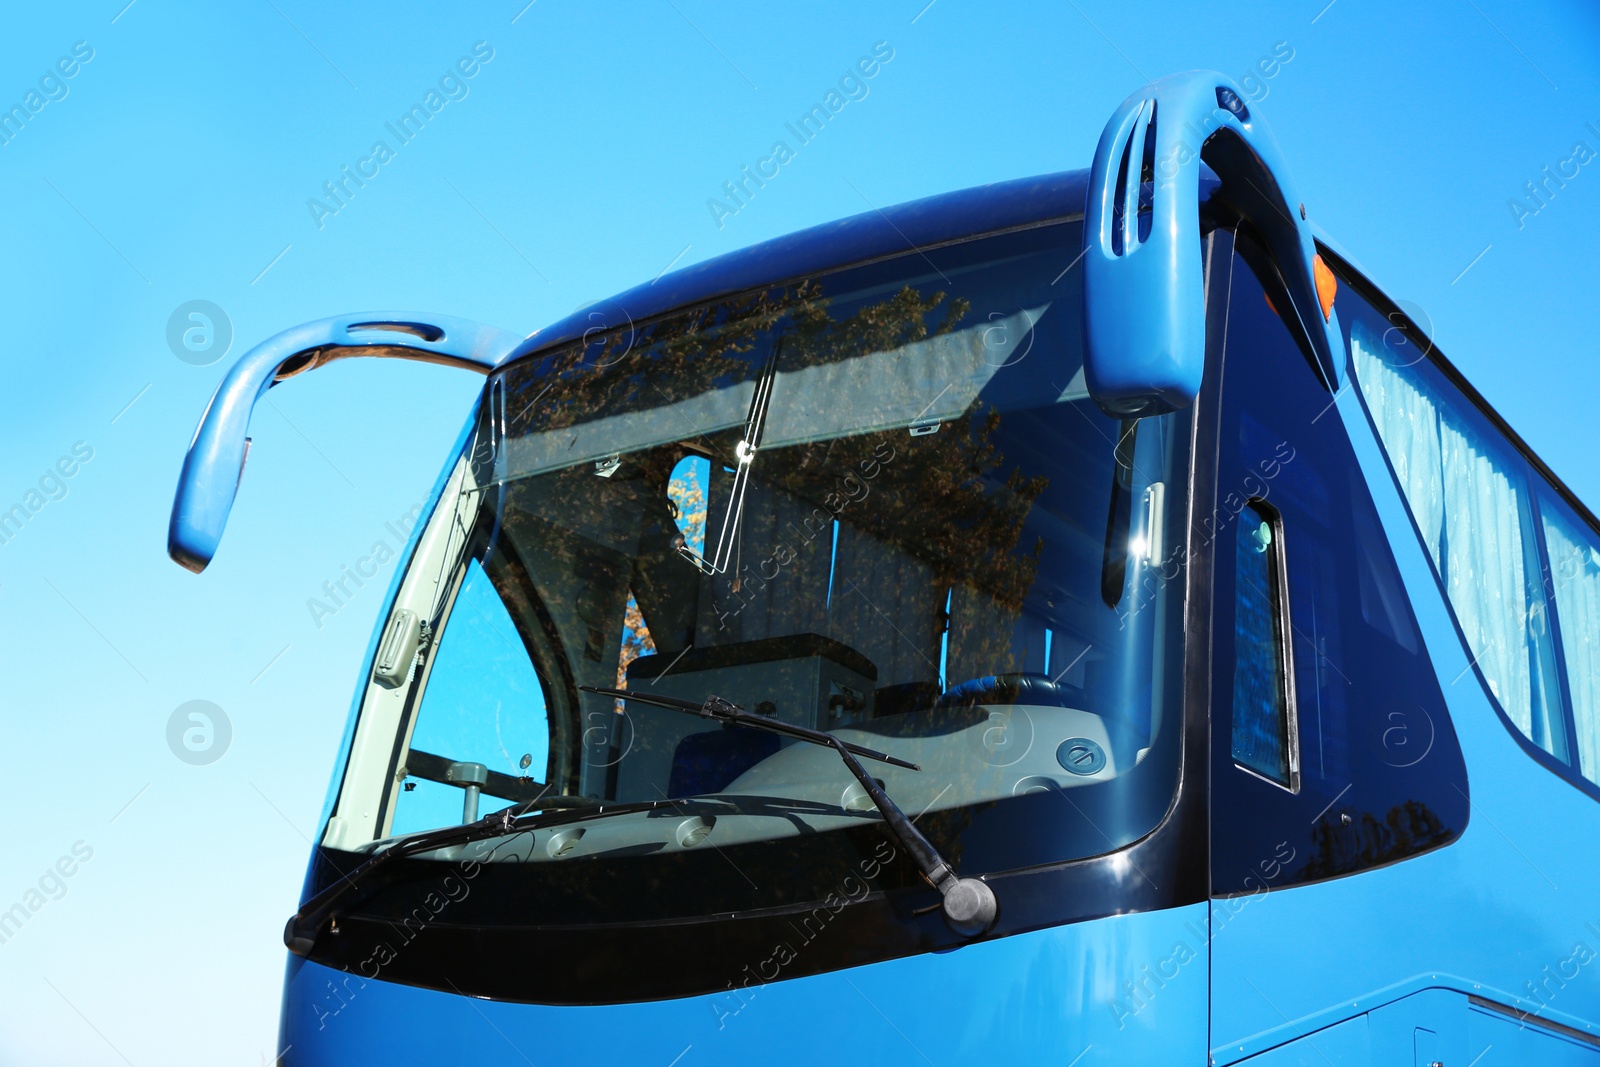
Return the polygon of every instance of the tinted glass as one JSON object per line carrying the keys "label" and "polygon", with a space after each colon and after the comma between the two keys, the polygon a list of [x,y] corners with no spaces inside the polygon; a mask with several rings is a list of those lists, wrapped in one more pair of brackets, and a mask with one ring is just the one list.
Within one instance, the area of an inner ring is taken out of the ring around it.
{"label": "tinted glass", "polygon": [[[445,575],[433,619],[439,652],[413,678],[415,733],[391,735],[404,771],[424,740],[451,763],[477,763],[504,775],[484,786],[483,810],[526,797],[668,805],[465,847],[519,881],[517,921],[624,922],[732,912],[824,898],[885,841],[881,820],[833,751],[587,691],[612,686],[699,702],[714,694],[761,714],[823,730],[921,766],[870,765],[893,798],[965,873],[1012,869],[1107,852],[1150,832],[1170,806],[1178,778],[1182,587],[1150,580],[1158,562],[1185,553],[1188,413],[1122,424],[1100,413],[1083,386],[1077,257],[1081,230],[1073,224],[1017,233],[742,295],[509,367],[491,379],[463,491],[441,503],[421,542],[454,547],[426,564]],[[375,820],[378,838],[419,822],[459,823],[462,805],[421,804],[434,783],[392,793],[393,821]],[[349,776],[338,810],[384,810],[385,798]],[[905,860],[872,864],[879,888],[920,882]],[[490,662],[510,634],[517,671]],[[434,695],[455,674],[472,697]],[[447,740],[433,725],[464,715]],[[472,610],[474,597],[502,606],[496,612]]]}
{"label": "tinted glass", "polygon": [[1273,515],[1261,502],[1254,502],[1241,513],[1236,538],[1236,597],[1234,623],[1235,662],[1232,737],[1232,756],[1237,762],[1287,786],[1291,785],[1291,696],[1284,657],[1283,608],[1279,587],[1281,568],[1281,536],[1276,533]]}
{"label": "tinted glass", "polygon": [[[1217,501],[1209,519],[1219,548],[1215,595],[1213,718],[1226,737],[1238,736],[1242,715],[1253,729],[1263,721],[1261,685],[1239,683],[1240,664],[1264,677],[1266,624],[1256,620],[1269,598],[1239,584],[1263,581],[1261,558],[1223,567],[1251,551],[1262,519],[1276,513],[1274,537],[1285,576],[1288,656],[1298,730],[1283,734],[1298,745],[1298,791],[1292,792],[1236,764],[1230,745],[1213,743],[1213,893],[1238,894],[1342,875],[1442,845],[1461,831],[1467,820],[1467,777],[1436,675],[1418,635],[1407,594],[1332,396],[1274,308],[1288,307],[1269,260],[1242,238],[1229,277],[1213,273],[1211,373],[1222,378]],[[1269,777],[1283,781],[1284,755],[1269,749],[1277,762]],[[1241,637],[1256,642],[1249,653],[1237,648]]]}

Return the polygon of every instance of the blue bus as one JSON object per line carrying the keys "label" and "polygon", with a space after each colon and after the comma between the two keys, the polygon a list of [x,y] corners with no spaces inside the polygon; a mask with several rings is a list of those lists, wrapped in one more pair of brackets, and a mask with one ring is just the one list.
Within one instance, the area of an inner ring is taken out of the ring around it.
{"label": "blue bus", "polygon": [[289,919],[280,1047],[284,1063],[871,1064],[1600,1064],[1600,525],[1395,304],[1313,225],[1253,100],[1227,77],[1200,71],[1147,85],[1112,115],[1090,168],[951,193],[803,231],[671,273],[523,338],[468,322],[399,313],[350,315],[296,327],[252,349],[225,376],[186,455],[168,537],[172,558],[197,572],[214,556],[244,465],[251,408],[267,389],[337,358],[382,356],[450,363],[487,377],[402,557],[364,662],[297,912]]}

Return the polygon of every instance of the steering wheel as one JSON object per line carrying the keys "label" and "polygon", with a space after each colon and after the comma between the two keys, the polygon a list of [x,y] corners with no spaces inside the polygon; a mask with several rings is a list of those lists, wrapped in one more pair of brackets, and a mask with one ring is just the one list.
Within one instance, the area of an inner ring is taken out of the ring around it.
{"label": "steering wheel", "polygon": [[1087,697],[1080,688],[1059,682],[1042,673],[1015,672],[970,679],[950,688],[939,699],[936,706],[942,708],[987,705],[1021,704],[1084,709]]}

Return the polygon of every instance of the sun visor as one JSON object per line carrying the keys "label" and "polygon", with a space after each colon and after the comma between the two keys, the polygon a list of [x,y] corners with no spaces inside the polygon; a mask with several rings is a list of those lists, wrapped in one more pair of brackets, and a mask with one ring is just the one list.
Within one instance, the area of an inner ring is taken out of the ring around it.
{"label": "sun visor", "polygon": [[[944,422],[961,416],[1004,369],[1020,365],[1034,342],[1035,327],[1051,308],[1047,302],[891,349],[789,369],[778,359],[762,448],[771,448],[898,427],[921,433],[933,432]],[[495,480],[502,481],[573,466],[745,425],[757,385],[753,379],[648,408],[607,415],[573,425],[511,437],[495,448]],[[1081,367],[1057,368],[1063,399],[1069,399],[1071,382],[1082,382]]]}

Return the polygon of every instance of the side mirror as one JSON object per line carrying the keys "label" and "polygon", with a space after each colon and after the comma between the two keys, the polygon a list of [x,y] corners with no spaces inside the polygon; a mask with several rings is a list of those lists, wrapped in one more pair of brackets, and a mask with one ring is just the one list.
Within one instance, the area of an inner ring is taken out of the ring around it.
{"label": "side mirror", "polygon": [[1198,210],[1203,160],[1222,182],[1210,199],[1226,203],[1256,228],[1280,267],[1292,304],[1328,387],[1335,391],[1343,383],[1342,339],[1332,308],[1336,279],[1317,254],[1311,230],[1274,138],[1231,78],[1201,70],[1158,80],[1127,98],[1112,116],[1098,144],[1090,180],[1084,230],[1085,376],[1089,392],[1106,413],[1121,418],[1158,414],[1188,405],[1199,392],[1204,370],[1205,314]]}
{"label": "side mirror", "polygon": [[491,327],[452,318],[386,313],[344,315],[308,323],[285,331],[252,348],[228,371],[203,415],[184,460],[169,522],[168,554],[177,564],[197,573],[203,571],[216,552],[234,500],[248,450],[248,427],[255,405],[268,389],[294,376],[343,358],[362,357],[398,358],[456,366],[487,374],[523,340],[520,336]]}

